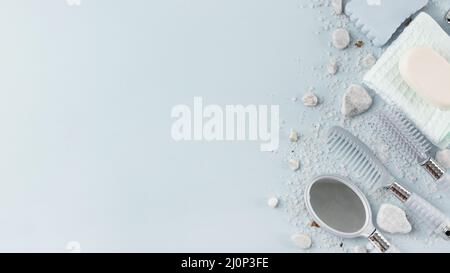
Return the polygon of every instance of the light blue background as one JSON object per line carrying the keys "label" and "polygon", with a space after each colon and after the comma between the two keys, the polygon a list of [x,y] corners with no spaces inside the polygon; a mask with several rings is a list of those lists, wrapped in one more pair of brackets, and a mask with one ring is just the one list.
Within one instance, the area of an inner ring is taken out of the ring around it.
{"label": "light blue background", "polygon": [[[289,98],[300,93],[316,81],[311,71],[300,71],[298,59],[301,55],[303,67],[318,65],[328,58],[322,54],[328,49],[328,37],[316,35],[318,28],[314,13],[299,7],[299,0],[84,0],[80,7],[69,7],[64,0],[12,0],[0,2],[0,251],[64,251],[68,241],[79,241],[83,251],[160,251],[165,252],[204,251],[263,252],[296,251],[289,238],[295,230],[288,222],[282,210],[269,210],[265,202],[269,196],[283,194],[285,183],[283,176],[290,172],[278,155],[260,152],[258,143],[174,142],[170,135],[172,106],[179,104],[192,105],[194,96],[202,96],[207,104],[280,104],[282,118],[293,125],[301,110],[292,105]],[[282,145],[286,146],[286,128],[281,133]]]}

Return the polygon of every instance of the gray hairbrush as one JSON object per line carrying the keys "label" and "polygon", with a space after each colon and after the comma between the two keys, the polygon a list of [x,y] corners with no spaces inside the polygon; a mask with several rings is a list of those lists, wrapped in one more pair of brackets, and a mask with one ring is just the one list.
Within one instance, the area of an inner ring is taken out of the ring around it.
{"label": "gray hairbrush", "polygon": [[450,195],[450,172],[446,171],[431,155],[436,148],[418,128],[402,113],[393,107],[388,107],[388,108],[378,111],[377,115],[381,122],[382,128],[378,128],[385,133],[382,134],[385,141],[389,144],[398,147],[400,151],[402,151],[406,160],[411,159],[416,160],[435,180],[440,191]]}
{"label": "gray hairbrush", "polygon": [[333,127],[329,132],[327,143],[331,153],[335,154],[337,158],[353,172],[360,176],[362,181],[366,183],[370,183],[370,186],[381,186],[386,188],[408,208],[411,213],[415,214],[418,218],[423,219],[433,230],[444,238],[450,240],[450,220],[441,212],[431,204],[416,194],[410,191],[400,184],[397,180],[389,171],[378,159],[366,145],[348,131],[340,127]]}

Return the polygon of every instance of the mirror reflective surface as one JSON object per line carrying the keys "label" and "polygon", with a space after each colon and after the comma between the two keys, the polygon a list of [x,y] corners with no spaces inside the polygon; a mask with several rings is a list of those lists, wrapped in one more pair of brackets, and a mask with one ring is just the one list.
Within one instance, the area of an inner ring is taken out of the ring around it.
{"label": "mirror reflective surface", "polygon": [[310,190],[310,204],[313,211],[320,220],[334,230],[345,233],[354,233],[359,231],[366,225],[366,211],[364,203],[361,199],[352,189],[342,182],[329,178],[324,178],[314,183]]}

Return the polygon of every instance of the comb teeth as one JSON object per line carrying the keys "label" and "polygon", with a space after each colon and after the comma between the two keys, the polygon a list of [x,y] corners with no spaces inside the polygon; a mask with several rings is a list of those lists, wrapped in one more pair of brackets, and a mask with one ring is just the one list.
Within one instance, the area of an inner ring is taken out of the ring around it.
{"label": "comb teeth", "polygon": [[377,162],[374,161],[374,156],[365,150],[365,145],[355,140],[353,136],[344,129],[340,127],[334,127],[330,130],[327,141],[330,152],[336,155],[336,158],[349,168],[349,171],[356,173],[361,179],[373,186],[382,179],[383,171],[379,166]]}
{"label": "comb teeth", "polygon": [[401,150],[402,150],[406,159],[411,158],[418,161],[422,161],[428,159],[428,153],[432,150],[434,146],[416,127],[410,120],[399,111],[393,107],[389,107],[389,108],[379,111],[377,115],[381,123],[379,124],[384,127],[379,129],[381,131],[386,130],[382,135],[385,140]]}

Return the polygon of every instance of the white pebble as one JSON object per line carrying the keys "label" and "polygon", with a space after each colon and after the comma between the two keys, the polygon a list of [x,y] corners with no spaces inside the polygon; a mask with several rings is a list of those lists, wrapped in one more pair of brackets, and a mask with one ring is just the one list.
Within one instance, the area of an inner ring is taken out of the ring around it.
{"label": "white pebble", "polygon": [[268,206],[271,208],[275,208],[277,207],[279,202],[278,198],[274,197],[272,197],[268,199]]}
{"label": "white pebble", "polygon": [[299,233],[292,235],[291,239],[299,248],[304,249],[308,249],[310,248],[312,244],[312,240],[311,239],[308,235]]}
{"label": "white pebble", "polygon": [[377,60],[372,54],[368,54],[360,60],[360,65],[365,68],[370,68],[375,65],[375,64]]}
{"label": "white pebble", "polygon": [[343,5],[342,0],[331,0],[331,5],[335,14],[338,15],[342,14],[343,12]]}
{"label": "white pebble", "polygon": [[385,231],[391,233],[397,233],[406,234],[412,231],[412,227],[406,216],[406,213],[400,208],[396,206],[389,204],[383,204],[380,208],[377,217],[377,223],[380,228]]}
{"label": "white pebble", "polygon": [[447,150],[442,150],[438,151],[436,155],[436,159],[444,168],[449,169],[450,169],[450,149],[445,149]]}
{"label": "white pebble", "polygon": [[291,170],[296,171],[300,168],[300,161],[298,160],[293,159],[289,160],[288,164]]}
{"label": "white pebble", "polygon": [[312,91],[308,91],[303,98],[303,102],[305,106],[312,107],[313,107],[317,106],[318,102],[318,98]]}
{"label": "white pebble", "polygon": [[350,43],[350,36],[349,32],[345,29],[341,28],[339,28],[332,33],[332,43],[335,48],[339,49],[343,49],[347,48]]}
{"label": "white pebble", "polygon": [[373,102],[373,99],[363,87],[359,85],[353,84],[348,89],[345,94],[343,98],[342,104],[341,113],[347,118],[353,117],[361,114],[367,111],[371,106]]}
{"label": "white pebble", "polygon": [[355,246],[351,248],[350,252],[353,253],[367,253],[368,251],[366,247],[367,246]]}
{"label": "white pebble", "polygon": [[291,131],[289,135],[289,140],[292,142],[297,142],[298,140],[298,133],[296,131],[292,130]]}
{"label": "white pebble", "polygon": [[331,58],[327,66],[327,70],[329,74],[334,75],[336,74],[338,70],[338,66],[337,62],[335,58]]}

